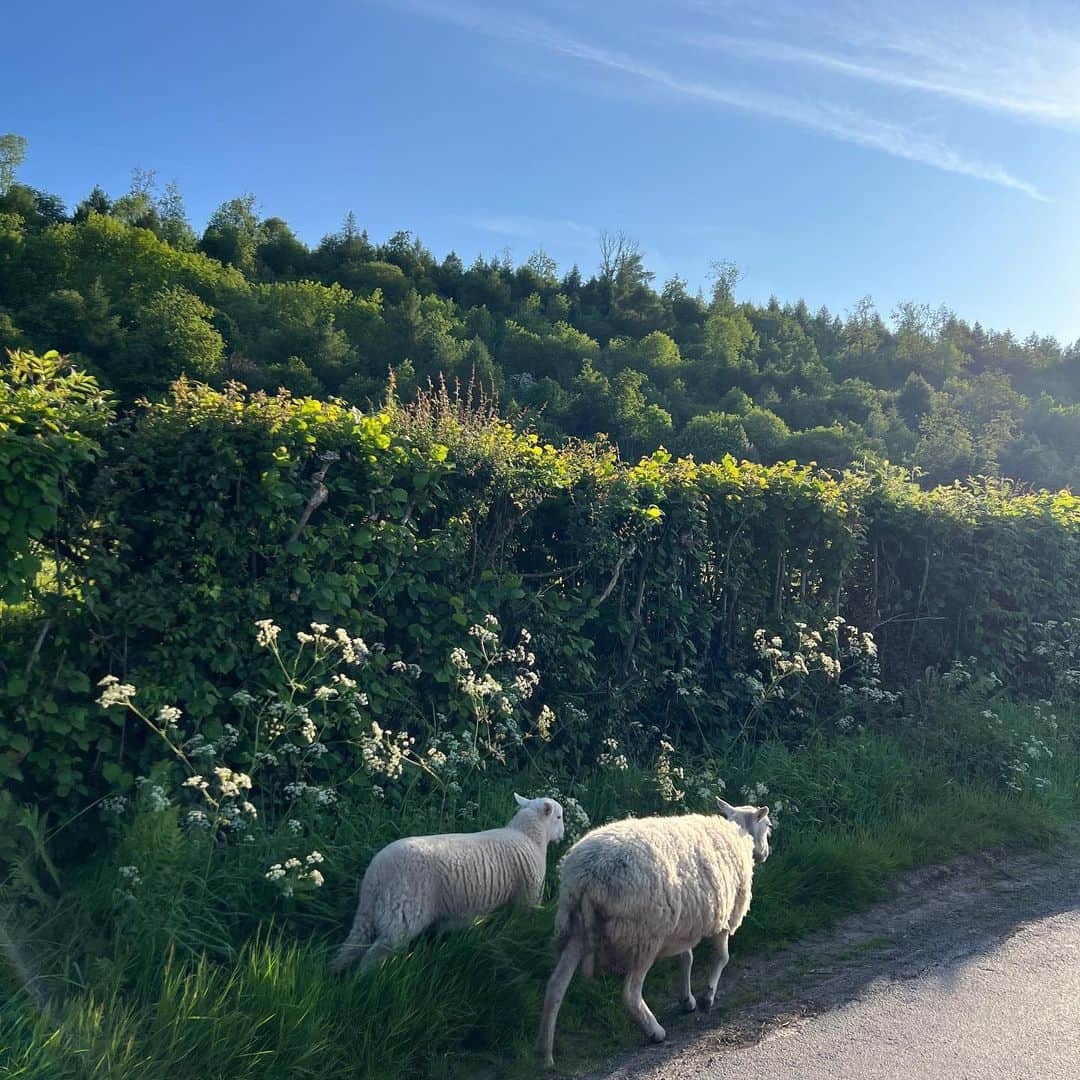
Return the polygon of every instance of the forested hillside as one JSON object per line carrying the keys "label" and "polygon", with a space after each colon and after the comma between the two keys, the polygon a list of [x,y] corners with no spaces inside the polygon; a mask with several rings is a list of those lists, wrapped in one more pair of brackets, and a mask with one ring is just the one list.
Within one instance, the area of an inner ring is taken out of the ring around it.
{"label": "forested hillside", "polygon": [[391,369],[403,400],[430,380],[471,381],[498,396],[507,415],[525,408],[541,434],[550,439],[606,433],[629,459],[662,446],[704,461],[730,454],[766,463],[792,459],[838,468],[875,457],[917,468],[927,486],[977,475],[1003,475],[1049,489],[1071,485],[1080,461],[1080,349],[1034,335],[1023,340],[966,323],[947,310],[904,303],[886,319],[864,298],[844,317],[795,302],[759,305],[738,300],[738,269],[718,262],[710,296],[697,295],[678,277],[660,285],[633,240],[619,233],[600,238],[596,268],[561,270],[541,249],[517,266],[508,255],[465,264],[453,251],[439,259],[406,230],[373,242],[350,212],[340,230],[309,249],[279,217],[260,217],[254,195],[235,198],[217,208],[200,236],[190,227],[176,187],[158,190],[152,173],[136,172],[130,191],[114,198],[98,187],[70,211],[59,198],[15,181],[21,143],[9,139],[5,169],[0,170],[0,348],[59,349],[126,399],[159,395],[181,372],[218,386],[235,379],[254,389],[277,389],[363,404],[382,398]]}

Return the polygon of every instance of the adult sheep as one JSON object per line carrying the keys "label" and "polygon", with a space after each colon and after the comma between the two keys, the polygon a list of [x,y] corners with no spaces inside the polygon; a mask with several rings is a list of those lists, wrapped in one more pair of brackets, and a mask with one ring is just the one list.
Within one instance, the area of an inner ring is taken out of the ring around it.
{"label": "adult sheep", "polygon": [[479,832],[402,838],[381,849],[370,862],[360,885],[358,905],[350,933],[330,965],[337,972],[361,956],[361,970],[367,970],[399,946],[433,925],[443,929],[461,926],[514,900],[534,904],[539,903],[546,872],[547,844],[560,841],[564,835],[563,808],[551,798],[526,799],[514,793],[519,809],[506,827]]}
{"label": "adult sheep", "polygon": [[714,940],[717,954],[703,1003],[706,1010],[712,1007],[721,974],[728,960],[728,939],[739,927],[750,905],[753,868],[769,856],[769,807],[732,806],[718,798],[720,815],[691,815],[622,820],[594,830],[577,842],[562,860],[555,934],[560,956],[547,987],[537,1044],[546,1065],[552,1066],[554,1034],[559,1007],[579,962],[588,978],[598,963],[624,974],[623,1002],[651,1040],[661,1042],[667,1036],[641,995],[645,976],[657,958],[678,956],[680,997],[684,1010],[691,1013],[698,1005],[691,991],[692,949],[706,936]]}

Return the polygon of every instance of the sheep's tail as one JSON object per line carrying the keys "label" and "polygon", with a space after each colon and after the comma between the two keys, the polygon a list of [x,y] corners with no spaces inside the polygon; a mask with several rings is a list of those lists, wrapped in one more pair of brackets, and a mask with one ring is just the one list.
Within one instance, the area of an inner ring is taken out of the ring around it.
{"label": "sheep's tail", "polygon": [[577,938],[582,944],[581,970],[584,978],[593,978],[598,954],[601,919],[587,891],[583,890],[576,895],[565,895],[560,898],[556,919],[555,935],[557,948],[562,951],[571,939]]}
{"label": "sheep's tail", "polygon": [[366,957],[374,942],[375,930],[372,919],[362,903],[358,906],[349,935],[330,963],[330,971],[339,973],[356,960]]}

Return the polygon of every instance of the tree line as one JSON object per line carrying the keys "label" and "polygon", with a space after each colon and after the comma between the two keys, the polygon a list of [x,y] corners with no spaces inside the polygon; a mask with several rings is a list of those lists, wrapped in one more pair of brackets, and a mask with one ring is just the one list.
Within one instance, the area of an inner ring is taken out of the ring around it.
{"label": "tree line", "polygon": [[1080,462],[1080,344],[1063,345],[1050,336],[1017,337],[965,322],[947,309],[904,302],[886,319],[866,297],[844,316],[798,302],[756,304],[737,298],[738,269],[718,262],[708,296],[677,276],[659,286],[638,245],[623,233],[601,235],[595,269],[588,277],[576,265],[564,274],[542,249],[518,265],[507,255],[464,262],[454,251],[439,259],[407,230],[375,242],[350,212],[339,229],[309,248],[280,217],[263,217],[250,193],[221,203],[200,235],[191,227],[177,186],[160,187],[153,173],[136,169],[129,191],[114,198],[97,186],[76,207],[16,179],[26,143],[11,135],[0,138],[0,348],[59,349],[125,400],[160,396],[181,373],[220,387],[230,383],[364,404],[383,398],[391,371],[395,393],[406,401],[430,381],[475,383],[498,398],[509,415],[525,411],[540,434],[550,440],[606,434],[627,458],[661,447],[705,461],[731,455],[764,463],[796,459],[839,470],[854,463],[886,460],[912,468],[926,486],[977,476],[1006,476],[1053,490],[1070,485]]}

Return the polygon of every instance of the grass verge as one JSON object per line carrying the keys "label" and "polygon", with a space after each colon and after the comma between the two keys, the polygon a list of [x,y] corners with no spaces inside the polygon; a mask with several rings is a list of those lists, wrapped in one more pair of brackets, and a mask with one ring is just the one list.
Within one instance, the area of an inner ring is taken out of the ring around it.
{"label": "grass verge", "polygon": [[[9,919],[23,964],[41,974],[41,1001],[19,986],[11,968],[0,985],[0,1077],[40,1080],[316,1077],[523,1076],[535,1072],[530,1048],[551,960],[552,899],[535,911],[504,912],[464,932],[420,939],[371,976],[330,976],[325,961],[348,923],[354,879],[371,852],[395,834],[429,828],[431,810],[418,800],[411,809],[370,805],[351,807],[317,843],[337,872],[321,896],[270,915],[258,852],[213,862],[178,838],[168,814],[143,815],[109,848],[68,876],[66,891],[43,916]],[[952,703],[948,731],[931,710],[902,735],[868,731],[853,735],[817,734],[795,747],[773,741],[721,762],[687,762],[687,772],[722,765],[733,792],[743,783],[764,782],[784,803],[774,856],[758,871],[751,914],[733,942],[733,960],[813,933],[885,896],[899,871],[975,849],[1048,846],[1077,805],[1076,757],[1064,753],[1044,762],[1038,784],[1019,791],[1006,785],[1030,715],[1021,704],[997,709],[1014,732],[997,753],[967,751],[959,728],[975,738],[987,711]],[[623,1014],[616,979],[575,980],[562,1013],[557,1042],[560,1065],[570,1072],[637,1044],[638,1034]],[[599,774],[578,788],[594,822],[657,809],[654,777],[645,769]],[[542,790],[541,777],[495,778],[477,793],[476,828],[506,820],[512,789]],[[115,869],[122,861],[138,861],[145,879],[137,898],[117,899]],[[672,975],[669,963],[651,975],[654,1002],[663,1011]]]}

